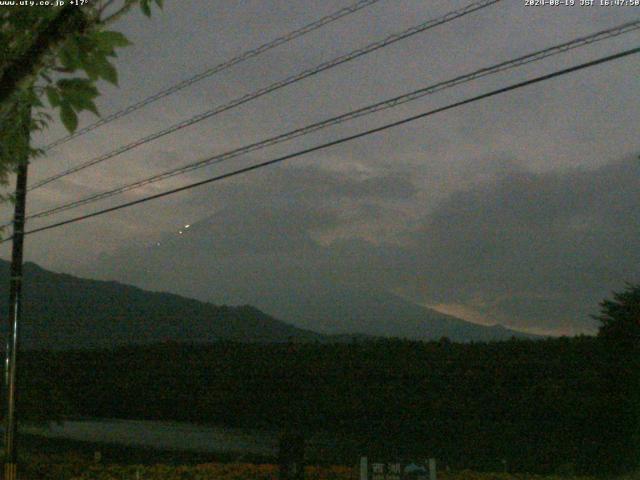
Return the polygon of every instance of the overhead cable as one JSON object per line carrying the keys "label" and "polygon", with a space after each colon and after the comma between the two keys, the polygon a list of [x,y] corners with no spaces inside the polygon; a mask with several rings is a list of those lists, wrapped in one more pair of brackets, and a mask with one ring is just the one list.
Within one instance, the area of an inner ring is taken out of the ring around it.
{"label": "overhead cable", "polygon": [[104,199],[208,166],[224,162],[233,158],[290,140],[319,130],[404,104],[434,93],[447,89],[484,77],[544,59],[580,47],[640,29],[640,20],[624,24],[564,43],[541,50],[484,68],[398,96],[318,122],[260,141],[213,156],[136,181],[110,190],[97,193],[78,200],[29,215],[28,219],[45,217]]}
{"label": "overhead cable", "polygon": [[[640,46],[632,49],[621,52],[557,71],[528,80],[520,82],[460,101],[390,123],[352,135],[263,162],[210,178],[152,195],[111,207],[38,228],[25,232],[25,235],[41,232],[67,225],[150,201],[184,191],[256,170],[279,163],[317,151],[341,144],[427,117],[442,112],[511,91],[555,78],[577,71],[640,53]],[[11,239],[11,237],[0,242],[3,243]]]}
{"label": "overhead cable", "polygon": [[48,144],[41,149],[45,152],[120,118],[124,117],[150,104],[184,89],[202,80],[234,66],[318,29],[326,25],[378,2],[381,0],[361,0],[351,5],[343,8],[306,25],[298,29],[277,38],[258,47],[244,52],[239,55],[190,77],[122,109],[106,116],[89,125]]}
{"label": "overhead cable", "polygon": [[224,104],[180,122],[162,130],[151,134],[104,154],[42,180],[30,186],[28,190],[34,190],[59,179],[115,157],[143,145],[217,115],[292,84],[390,45],[399,41],[492,5],[503,0],[480,0],[436,18],[427,21],[403,31],[388,36],[384,39],[373,43],[298,73],[248,94],[244,95]]}

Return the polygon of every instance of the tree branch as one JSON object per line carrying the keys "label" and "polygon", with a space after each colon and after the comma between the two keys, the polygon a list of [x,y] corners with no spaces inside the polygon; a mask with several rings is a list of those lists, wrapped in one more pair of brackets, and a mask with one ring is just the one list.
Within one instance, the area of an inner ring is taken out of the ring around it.
{"label": "tree branch", "polygon": [[46,25],[44,29],[37,34],[33,43],[24,53],[5,69],[0,79],[0,107],[3,111],[13,94],[31,80],[41,67],[47,54],[51,52],[58,44],[66,39],[70,34],[84,31],[88,24],[86,17],[81,7],[68,5],[63,7],[54,19]]}

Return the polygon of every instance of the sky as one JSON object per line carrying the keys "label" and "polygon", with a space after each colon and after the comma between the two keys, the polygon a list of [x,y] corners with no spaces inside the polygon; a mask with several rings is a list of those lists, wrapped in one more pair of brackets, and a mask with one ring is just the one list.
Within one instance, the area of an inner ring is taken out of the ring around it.
{"label": "sky", "polygon": [[[308,296],[320,288],[344,284],[373,292],[389,292],[412,302],[482,324],[498,323],[529,332],[559,335],[595,332],[598,303],[627,282],[640,282],[640,141],[638,137],[640,65],[636,56],[557,78],[243,175],[26,238],[26,259],[54,271],[131,283],[150,289],[170,291],[217,303],[258,304]],[[639,18],[640,7],[526,6],[524,0],[504,1],[307,79],[29,193],[28,211],[32,213],[136,180],[468,72]],[[148,20],[137,11],[114,26],[135,44],[118,54],[119,88],[100,83],[99,111],[105,115],[349,4],[345,1],[254,0],[217,2],[170,0]],[[461,1],[382,0],[376,4],[196,84],[172,96],[62,145],[31,164],[31,183],[288,76],[469,3]],[[640,35],[638,31],[432,95],[421,100],[102,201],[28,224],[32,228],[165,190],[352,134],[538,75],[638,46]],[[58,121],[33,142],[42,146],[66,133]],[[81,126],[96,120],[89,112],[81,116]],[[8,244],[1,245],[0,255],[9,259]],[[2,206],[3,220],[11,217],[9,206]]]}

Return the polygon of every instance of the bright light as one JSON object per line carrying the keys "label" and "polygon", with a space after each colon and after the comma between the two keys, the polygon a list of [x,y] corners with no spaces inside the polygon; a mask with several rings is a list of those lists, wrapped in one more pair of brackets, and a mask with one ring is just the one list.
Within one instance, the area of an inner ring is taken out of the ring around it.
{"label": "bright light", "polygon": [[183,234],[183,231],[181,230],[180,229],[178,233],[181,235]]}
{"label": "bright light", "polygon": [[188,224],[183,227],[186,229],[190,228],[190,226],[192,225]]}

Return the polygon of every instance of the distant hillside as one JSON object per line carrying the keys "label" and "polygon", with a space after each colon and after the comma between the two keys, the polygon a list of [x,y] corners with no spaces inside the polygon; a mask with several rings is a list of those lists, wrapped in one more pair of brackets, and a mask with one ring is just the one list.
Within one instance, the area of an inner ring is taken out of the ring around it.
{"label": "distant hillside", "polygon": [[256,304],[260,309],[285,321],[304,328],[316,327],[322,333],[338,335],[356,334],[361,332],[371,336],[397,337],[423,341],[436,340],[445,337],[457,342],[506,340],[513,337],[534,339],[539,337],[507,328],[500,325],[490,326],[480,325],[418,305],[386,292],[365,290],[342,285],[335,285],[330,287],[316,288],[312,291],[300,291],[290,295],[288,301],[278,297],[256,299]]}
{"label": "distant hillside", "polygon": [[[229,307],[210,304],[172,294],[151,292],[119,283],[81,279],[70,275],[53,273],[31,263],[25,263],[24,316],[21,333],[24,348],[98,348],[130,344],[148,344],[169,341],[202,343],[223,339],[252,342],[283,342],[291,338],[308,341],[327,340],[325,336],[286,324],[250,306]],[[0,259],[0,313],[6,319],[9,275],[9,263]],[[3,335],[7,328],[2,321]]]}
{"label": "distant hillside", "polygon": [[387,285],[376,280],[366,260],[359,257],[358,250],[351,243],[323,246],[306,234],[294,239],[278,229],[262,231],[263,226],[254,225],[250,228],[242,222],[226,223],[219,213],[192,224],[182,236],[171,231],[160,237],[157,242],[134,242],[85,266],[84,275],[91,278],[116,279],[154,291],[170,291],[206,302],[234,304],[248,304],[294,326],[328,335],[340,335],[343,340],[354,335],[400,337],[417,340],[437,340],[444,336],[461,342],[509,339],[513,336],[524,338],[539,338],[500,326],[490,326],[475,324],[450,315],[446,315],[390,293]]}
{"label": "distant hillside", "polygon": [[[224,339],[245,342],[285,342],[292,338],[297,341],[350,342],[355,337],[362,340],[378,336],[406,338],[416,340],[436,340],[444,336],[458,342],[501,340],[516,337],[532,337],[500,326],[490,327],[478,325],[419,306],[389,294],[334,287],[314,290],[312,294],[293,296],[278,302],[278,297],[266,296],[255,300],[260,309],[250,306],[219,306],[174,294],[153,292],[116,282],[82,279],[74,276],[47,271],[32,263],[25,263],[24,315],[21,333],[22,343],[26,348],[98,348],[136,344],[152,344],[160,342],[206,343]],[[9,263],[0,259],[0,314],[7,315]],[[3,331],[7,327],[3,322],[0,327]],[[321,326],[321,333],[315,332]]]}

